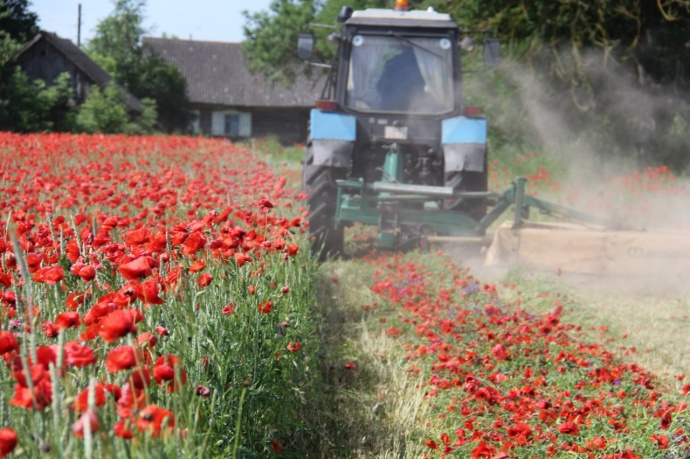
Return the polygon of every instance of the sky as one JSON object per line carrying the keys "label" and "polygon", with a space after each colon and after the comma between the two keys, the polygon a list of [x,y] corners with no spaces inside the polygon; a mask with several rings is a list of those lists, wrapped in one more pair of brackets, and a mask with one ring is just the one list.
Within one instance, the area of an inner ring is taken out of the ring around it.
{"label": "sky", "polygon": [[[251,13],[269,9],[270,0],[146,0],[144,25],[149,31],[146,36],[160,36],[164,34],[184,39],[236,42],[244,40],[243,27],[245,19],[241,12],[246,10]],[[30,0],[29,10],[35,12],[39,19],[38,24],[41,29],[55,33],[59,36],[77,42],[78,5],[81,4],[82,15],[81,42],[85,43],[94,36],[96,25],[114,10],[114,0]]]}

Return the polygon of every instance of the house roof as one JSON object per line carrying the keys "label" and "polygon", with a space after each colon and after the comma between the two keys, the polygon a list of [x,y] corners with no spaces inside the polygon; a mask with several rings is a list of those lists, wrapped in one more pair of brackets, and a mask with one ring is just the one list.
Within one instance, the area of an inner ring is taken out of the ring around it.
{"label": "house roof", "polygon": [[[19,59],[26,52],[42,40],[46,41],[84,73],[94,84],[103,87],[113,80],[111,76],[70,40],[62,38],[53,33],[41,31],[15,55],[15,59]],[[119,84],[115,83],[124,95],[124,101],[129,109],[141,112],[142,108],[140,101]]]}
{"label": "house roof", "polygon": [[315,100],[320,96],[324,77],[309,79],[299,73],[293,86],[288,89],[278,82],[272,86],[262,75],[250,73],[248,69],[248,59],[243,55],[241,43],[225,42],[199,41],[145,37],[143,41],[145,49],[176,65],[187,81],[188,100],[192,103],[248,107],[313,107]]}

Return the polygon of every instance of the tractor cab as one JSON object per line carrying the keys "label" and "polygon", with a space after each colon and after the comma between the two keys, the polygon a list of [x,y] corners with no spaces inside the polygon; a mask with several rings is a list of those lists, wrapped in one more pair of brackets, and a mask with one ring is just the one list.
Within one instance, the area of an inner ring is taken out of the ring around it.
{"label": "tractor cab", "polygon": [[[477,222],[486,215],[487,201],[480,197],[463,195],[459,192],[487,192],[486,120],[476,108],[462,105],[461,51],[470,44],[450,16],[430,9],[409,11],[406,0],[397,0],[395,9],[368,9],[356,11],[344,6],[337,17],[342,26],[328,38],[338,46],[324,89],[310,116],[310,129],[303,170],[303,187],[308,196],[310,227],[317,250],[333,253],[342,252],[343,227],[356,222],[376,224],[381,228],[390,226],[385,221],[394,220],[393,226],[399,228],[398,218],[404,214],[419,217],[416,229],[404,223],[406,230],[416,231],[442,214],[459,215],[467,232],[476,233]],[[301,34],[298,41],[298,56],[310,61],[314,44],[312,34]],[[389,190],[381,195],[375,188],[386,181],[409,192],[403,199],[391,199]],[[445,189],[445,199],[419,194],[420,187]],[[448,232],[447,226],[432,223],[433,231]],[[498,43],[493,41],[491,51],[496,52]]]}
{"label": "tractor cab", "polygon": [[460,77],[458,48],[452,44],[457,43],[458,29],[447,15],[431,12],[390,11],[374,9],[356,12],[346,21],[343,29],[345,45],[341,49],[339,76],[347,83],[342,86],[342,93],[337,95],[345,109],[354,112],[367,114],[380,113],[439,116],[453,112],[456,106],[455,79]]}

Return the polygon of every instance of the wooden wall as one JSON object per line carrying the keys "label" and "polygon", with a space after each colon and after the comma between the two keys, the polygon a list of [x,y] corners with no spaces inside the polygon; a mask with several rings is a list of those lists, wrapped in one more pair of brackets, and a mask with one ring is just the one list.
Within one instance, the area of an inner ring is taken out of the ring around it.
{"label": "wooden wall", "polygon": [[70,74],[75,93],[77,100],[81,101],[85,99],[88,93],[88,87],[91,82],[88,79],[72,62],[67,59],[52,46],[44,40],[41,40],[20,56],[19,63],[20,66],[31,80],[39,79],[44,81],[47,85],[51,85],[59,75],[66,72]]}

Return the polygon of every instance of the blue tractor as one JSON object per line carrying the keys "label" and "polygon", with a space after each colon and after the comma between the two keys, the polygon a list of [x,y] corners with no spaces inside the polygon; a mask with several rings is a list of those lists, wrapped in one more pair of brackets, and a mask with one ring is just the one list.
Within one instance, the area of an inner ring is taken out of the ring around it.
{"label": "blue tractor", "polygon": [[[488,225],[487,210],[493,195],[487,192],[487,123],[480,108],[463,104],[461,53],[468,41],[451,17],[434,11],[408,10],[405,0],[398,0],[395,9],[368,9],[356,11],[344,6],[337,17],[342,27],[329,37],[338,44],[338,49],[321,96],[311,113],[309,134],[303,166],[303,188],[307,195],[310,231],[314,239],[314,247],[323,257],[343,252],[344,227],[355,221],[379,226],[379,244],[385,248],[415,243],[422,234],[481,236]],[[315,40],[311,34],[299,34],[298,53],[303,60],[311,60]],[[498,53],[498,41],[489,38],[484,45],[484,60],[493,63]]]}

